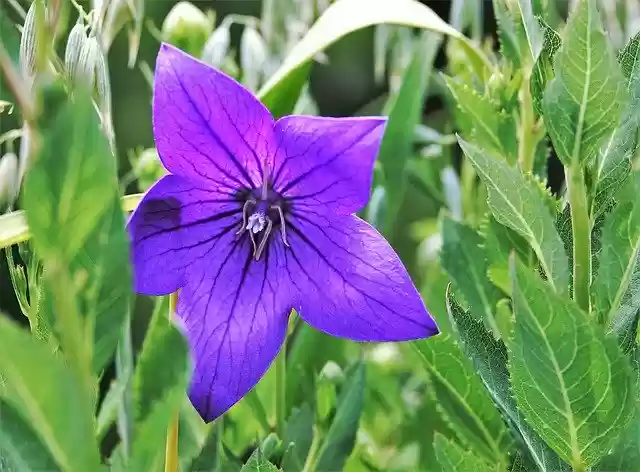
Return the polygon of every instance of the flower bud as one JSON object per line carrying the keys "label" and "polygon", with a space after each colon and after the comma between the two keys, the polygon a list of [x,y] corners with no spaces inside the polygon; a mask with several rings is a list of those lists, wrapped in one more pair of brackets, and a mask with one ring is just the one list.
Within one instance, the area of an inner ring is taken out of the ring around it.
{"label": "flower bud", "polygon": [[223,22],[213,33],[205,43],[202,58],[205,62],[213,66],[218,67],[222,65],[227,54],[230,43],[230,35],[229,26]]}
{"label": "flower bud", "polygon": [[68,77],[73,78],[76,74],[81,56],[82,50],[88,39],[85,30],[82,19],[79,15],[77,22],[71,30],[68,39],[65,51],[65,57],[64,61],[65,67]]}
{"label": "flower bud", "polygon": [[19,187],[18,182],[18,160],[16,154],[12,153],[6,153],[0,160],[0,205],[13,202],[17,196]]}
{"label": "flower bud", "polygon": [[162,36],[163,40],[178,47],[183,50],[193,55],[201,55],[205,43],[211,32],[212,27],[210,19],[199,8],[188,2],[184,1],[178,3],[174,6],[166,17],[162,27]]}
{"label": "flower bud", "polygon": [[260,84],[264,69],[264,65],[267,59],[267,47],[265,42],[256,29],[250,26],[246,26],[241,37],[240,48],[240,60],[242,71],[243,81],[248,88],[256,91]]}
{"label": "flower bud", "polygon": [[96,66],[100,52],[100,48],[97,37],[93,36],[88,38],[81,50],[77,68],[75,72],[74,81],[77,83],[81,83],[89,88],[93,88]]}
{"label": "flower bud", "polygon": [[23,74],[27,77],[31,77],[35,76],[36,70],[37,46],[36,31],[37,33],[36,16],[37,0],[36,0],[31,3],[25,18],[20,44],[19,53],[19,59]]}

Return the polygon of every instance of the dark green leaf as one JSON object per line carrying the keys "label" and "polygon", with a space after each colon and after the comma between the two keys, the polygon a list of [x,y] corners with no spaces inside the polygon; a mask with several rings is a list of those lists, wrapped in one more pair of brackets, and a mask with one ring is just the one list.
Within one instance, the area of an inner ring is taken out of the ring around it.
{"label": "dark green leaf", "polygon": [[268,461],[264,456],[258,447],[253,453],[246,464],[242,467],[241,472],[278,472],[279,469]]}
{"label": "dark green leaf", "polygon": [[220,466],[224,462],[221,438],[222,428],[222,423],[215,423],[209,427],[209,433],[198,456],[193,461],[189,467],[188,470],[192,472],[220,472],[225,469]]}
{"label": "dark green leaf", "polygon": [[462,350],[471,361],[475,370],[497,406],[522,437],[534,462],[542,472],[552,472],[569,471],[569,468],[524,419],[518,409],[515,401],[511,394],[511,386],[507,367],[508,363],[507,349],[503,343],[494,339],[488,332],[457,304],[448,289],[447,294],[447,308]]}
{"label": "dark green leaf", "polygon": [[549,84],[545,92],[543,101],[544,119],[558,156],[565,166],[569,166],[573,163],[585,163],[595,156],[606,137],[615,129],[627,98],[621,73],[612,49],[602,28],[595,0],[582,0],[571,15],[564,33],[563,44],[555,57],[555,77]]}
{"label": "dark green leaf", "polygon": [[311,408],[305,403],[301,408],[295,409],[287,422],[284,439],[285,453],[282,465],[287,472],[302,472],[313,438],[313,431],[314,417]]}
{"label": "dark green leaf", "polygon": [[496,470],[495,466],[491,466],[478,457],[471,451],[463,447],[439,434],[436,434],[434,443],[436,455],[438,461],[442,467],[443,472],[491,472]]}
{"label": "dark green leaf", "polygon": [[511,168],[504,162],[493,158],[474,146],[459,138],[460,146],[489,190],[489,207],[498,222],[514,230],[526,239],[533,249],[551,285],[560,293],[567,291],[569,275],[567,260],[563,244],[556,230],[554,220],[549,210],[549,203],[543,197],[536,183],[526,179],[518,170]]}
{"label": "dark green leaf", "polygon": [[47,446],[52,457],[63,471],[101,471],[100,457],[93,429],[93,414],[91,400],[78,379],[77,373],[69,368],[61,358],[54,356],[46,345],[33,339],[29,334],[0,315],[0,342],[4,355],[0,356],[0,377],[5,378],[5,389],[0,389],[5,401],[31,426],[43,444]]}
{"label": "dark green leaf", "polygon": [[604,332],[572,301],[559,296],[534,274],[513,260],[512,265],[513,295],[516,323],[510,367],[513,391],[520,410],[539,435],[562,457],[575,468],[584,470],[598,461],[615,443],[621,432],[631,419],[634,411],[633,378],[630,366],[613,339],[605,337]]}
{"label": "dark green leaf", "polygon": [[[7,5],[0,9],[0,44],[9,55],[9,58],[16,71],[19,71],[18,64],[19,63],[18,54],[20,47],[20,35],[18,30],[9,17],[6,12],[8,8]],[[0,101],[7,101],[11,103],[15,103],[15,99],[8,89],[5,79],[4,74],[0,74]]]}
{"label": "dark green leaf", "polygon": [[532,72],[530,85],[534,108],[538,115],[542,115],[542,103],[543,95],[548,83],[554,78],[554,55],[562,44],[562,40],[559,34],[556,32],[540,18],[537,19],[544,33],[542,48],[540,53],[534,65]]}

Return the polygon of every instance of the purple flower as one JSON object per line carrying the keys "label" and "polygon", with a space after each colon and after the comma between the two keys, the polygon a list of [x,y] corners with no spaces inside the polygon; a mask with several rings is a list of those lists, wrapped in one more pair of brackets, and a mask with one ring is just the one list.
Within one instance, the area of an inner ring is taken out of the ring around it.
{"label": "purple flower", "polygon": [[293,307],[306,322],[326,333],[359,341],[398,341],[429,337],[439,332],[396,253],[377,231],[353,214],[364,207],[369,197],[374,162],[387,120],[380,117],[338,119],[290,115],[276,121],[257,99],[233,79],[170,46],[163,44],[157,59],[153,105],[154,134],[159,155],[169,174],[160,179],[146,194],[129,221],[136,291],[148,295],[165,295],[179,290],[177,314],[185,329],[195,364],[189,396],[204,420],[211,421],[229,409],[259,381],[277,354],[285,337],[290,312]]}

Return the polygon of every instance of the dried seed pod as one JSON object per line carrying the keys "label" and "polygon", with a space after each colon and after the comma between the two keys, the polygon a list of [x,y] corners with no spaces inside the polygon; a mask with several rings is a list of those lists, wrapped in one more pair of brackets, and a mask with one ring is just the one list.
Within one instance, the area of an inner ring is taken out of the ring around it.
{"label": "dried seed pod", "polygon": [[80,16],[71,31],[70,31],[65,51],[65,69],[69,77],[71,78],[75,77],[78,67],[83,47],[88,40],[83,22]]}
{"label": "dried seed pod", "polygon": [[209,38],[205,44],[202,56],[203,61],[211,65],[218,67],[222,64],[227,54],[230,43],[230,35],[229,26],[223,22],[213,33]]}
{"label": "dried seed pod", "polygon": [[100,52],[100,47],[96,37],[94,36],[88,38],[81,50],[77,68],[75,72],[74,79],[77,83],[81,83],[90,88],[92,88],[94,83],[95,73],[98,56]]}
{"label": "dried seed pod", "polygon": [[248,26],[244,29],[241,39],[240,46],[240,59],[243,77],[243,82],[252,90],[256,90],[260,84],[261,79],[263,75],[265,62],[266,62],[268,53],[265,41],[255,28]]}
{"label": "dried seed pod", "polygon": [[20,44],[19,55],[19,59],[23,74],[27,77],[33,77],[36,72],[37,44],[36,31],[36,16],[37,0],[31,3],[25,18]]}

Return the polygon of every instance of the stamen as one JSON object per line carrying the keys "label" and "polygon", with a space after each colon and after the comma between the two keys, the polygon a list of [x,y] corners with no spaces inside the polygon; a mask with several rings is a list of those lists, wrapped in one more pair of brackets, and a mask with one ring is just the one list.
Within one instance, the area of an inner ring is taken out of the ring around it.
{"label": "stamen", "polygon": [[[270,218],[267,218],[267,227],[258,247],[256,251],[254,243],[254,256],[256,261],[259,259],[265,247],[273,226],[273,223]],[[252,236],[252,242],[253,240],[253,234]]]}
{"label": "stamen", "polygon": [[263,230],[267,219],[268,219],[266,215],[262,212],[253,213],[249,218],[245,229],[250,230],[250,231],[255,234]]}
{"label": "stamen", "polygon": [[257,202],[253,199],[249,199],[244,203],[242,212],[243,214],[243,222],[241,228],[235,233],[238,235],[243,234],[246,229],[248,229],[247,226],[247,216],[249,205],[255,205]]}
{"label": "stamen", "polygon": [[280,219],[280,224],[281,234],[282,240],[285,245],[285,246],[290,247],[288,241],[287,242],[286,229],[286,224],[284,216],[283,211],[280,205],[274,205],[270,207],[272,208],[270,209],[275,209],[278,211]]}

